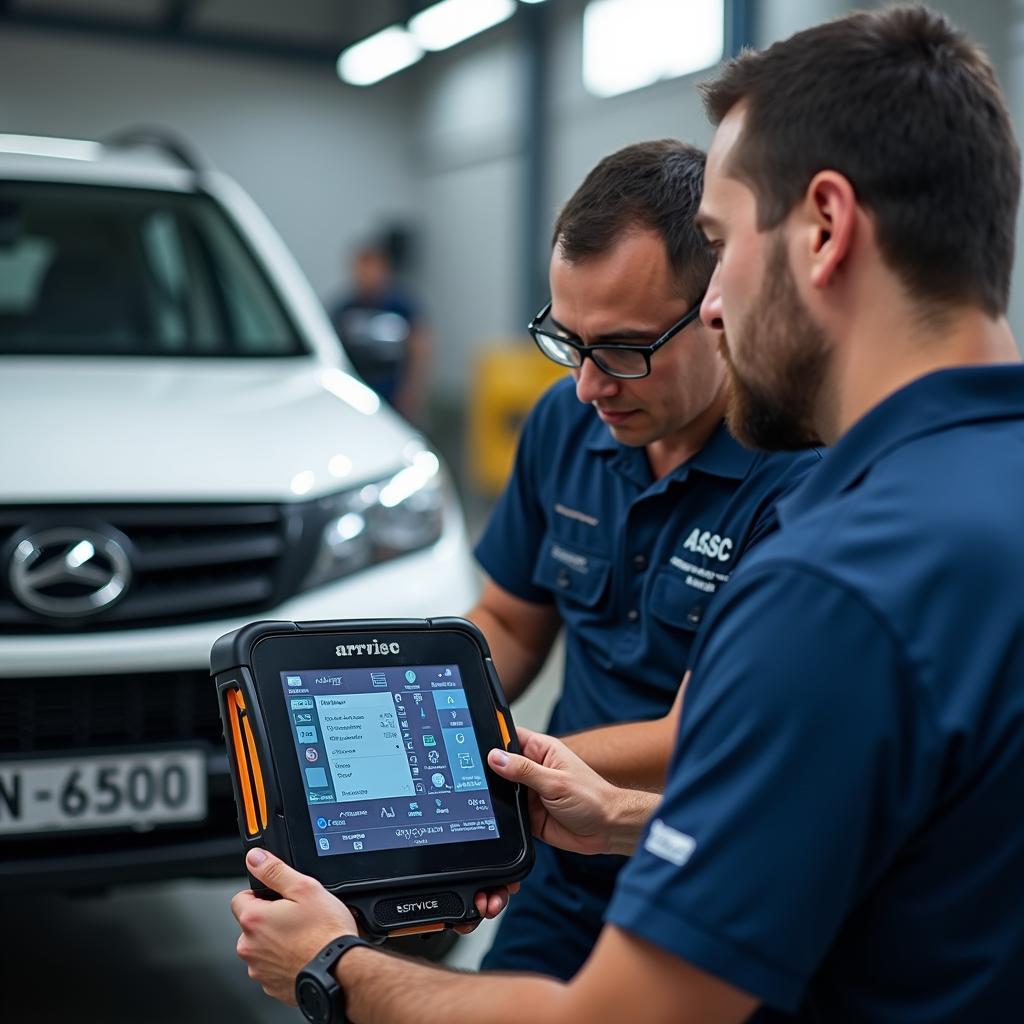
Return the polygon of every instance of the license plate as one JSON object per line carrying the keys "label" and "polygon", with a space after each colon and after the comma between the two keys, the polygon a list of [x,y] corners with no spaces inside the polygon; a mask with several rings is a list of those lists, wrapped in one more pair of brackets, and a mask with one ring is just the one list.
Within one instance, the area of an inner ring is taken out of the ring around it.
{"label": "license plate", "polygon": [[157,824],[203,820],[207,814],[206,754],[195,749],[0,762],[0,834],[30,833],[125,826],[143,830]]}

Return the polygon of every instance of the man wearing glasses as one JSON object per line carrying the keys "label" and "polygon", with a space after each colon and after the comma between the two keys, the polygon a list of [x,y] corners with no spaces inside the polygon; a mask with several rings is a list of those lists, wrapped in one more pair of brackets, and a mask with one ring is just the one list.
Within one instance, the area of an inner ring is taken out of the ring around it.
{"label": "man wearing glasses", "polygon": [[[572,372],[542,398],[524,426],[514,470],[475,553],[489,578],[480,601],[469,615],[486,633],[508,697],[515,700],[530,685],[564,626],[566,654],[563,690],[548,728],[557,735],[639,720],[643,725],[601,729],[570,741],[590,763],[624,783],[656,787],[662,782],[674,735],[673,705],[694,637],[709,603],[746,551],[770,525],[773,502],[819,460],[816,453],[764,455],[740,447],[723,423],[728,397],[718,331],[702,326],[698,313],[715,261],[693,222],[703,187],[704,153],[676,140],[634,144],[600,161],[562,211],[556,223],[550,269],[551,299],[530,323],[529,330],[542,354]],[[506,913],[485,968],[537,971],[568,980],[593,948],[623,857],[584,857],[539,844],[537,865]]]}

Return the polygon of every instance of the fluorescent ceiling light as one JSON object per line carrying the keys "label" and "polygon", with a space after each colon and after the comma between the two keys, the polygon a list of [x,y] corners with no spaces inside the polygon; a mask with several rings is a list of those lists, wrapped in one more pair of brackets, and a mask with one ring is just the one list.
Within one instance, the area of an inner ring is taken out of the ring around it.
{"label": "fluorescent ceiling light", "polygon": [[406,29],[396,25],[387,28],[345,49],[338,58],[337,71],[340,78],[349,84],[363,86],[371,85],[413,64],[424,55],[420,45]]}
{"label": "fluorescent ceiling light", "polygon": [[103,146],[95,142],[42,137],[36,136],[0,133],[0,152],[32,156],[53,157],[86,161],[99,159],[103,152]]}
{"label": "fluorescent ceiling light", "polygon": [[597,96],[608,97],[650,85],[657,81],[692,73],[714,65],[722,58],[724,49],[724,0],[690,0],[672,4],[664,0],[591,0],[583,14],[583,78],[587,89]]}
{"label": "fluorescent ceiling light", "polygon": [[445,49],[506,20],[515,12],[516,6],[515,0],[442,0],[411,18],[408,27],[424,50],[437,51]]}

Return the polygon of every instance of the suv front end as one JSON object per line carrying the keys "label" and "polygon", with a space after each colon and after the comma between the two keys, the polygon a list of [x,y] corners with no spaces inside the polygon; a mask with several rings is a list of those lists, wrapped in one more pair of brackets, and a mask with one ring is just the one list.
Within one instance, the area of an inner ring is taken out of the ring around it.
{"label": "suv front end", "polygon": [[206,664],[215,638],[252,618],[304,619],[457,614],[475,600],[476,580],[457,501],[438,456],[348,370],[322,309],[279,239],[248,198],[226,178],[102,149],[81,165],[55,157],[5,157],[0,136],[0,429],[5,439],[0,464],[0,887],[95,888],[136,881],[239,872],[239,844],[217,708]]}

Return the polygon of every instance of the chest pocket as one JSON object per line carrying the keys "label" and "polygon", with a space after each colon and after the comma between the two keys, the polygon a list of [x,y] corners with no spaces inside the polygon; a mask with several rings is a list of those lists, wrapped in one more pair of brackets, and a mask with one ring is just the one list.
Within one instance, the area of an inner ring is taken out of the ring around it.
{"label": "chest pocket", "polygon": [[545,538],[535,565],[532,580],[537,585],[550,591],[558,604],[564,600],[572,604],[595,609],[607,594],[612,561],[607,557],[586,551],[575,545],[567,545],[548,533]]}
{"label": "chest pocket", "polygon": [[701,626],[708,603],[714,595],[702,591],[688,583],[686,574],[671,566],[666,566],[658,570],[652,587],[650,611],[652,615],[664,624],[676,629],[694,632]]}

